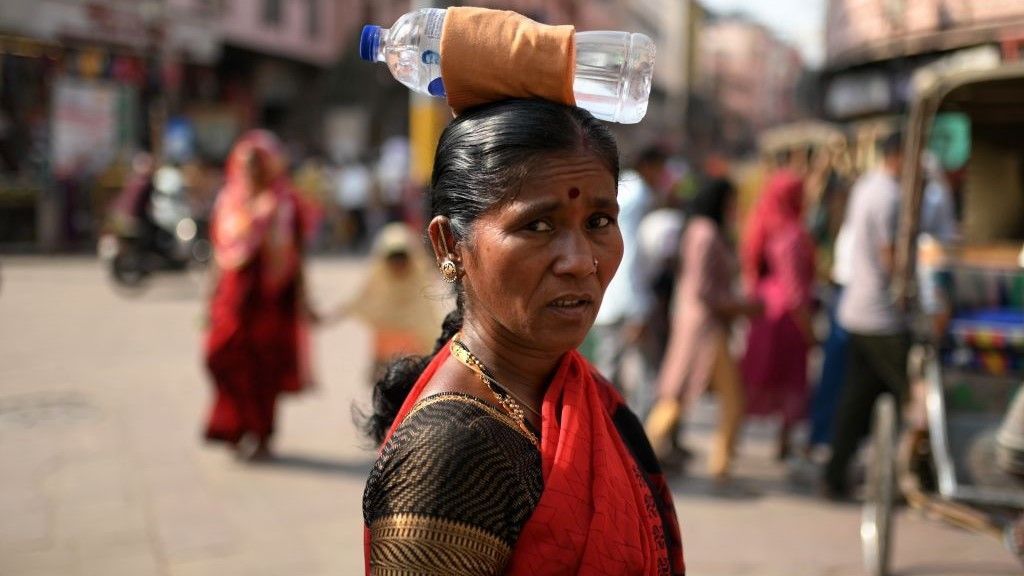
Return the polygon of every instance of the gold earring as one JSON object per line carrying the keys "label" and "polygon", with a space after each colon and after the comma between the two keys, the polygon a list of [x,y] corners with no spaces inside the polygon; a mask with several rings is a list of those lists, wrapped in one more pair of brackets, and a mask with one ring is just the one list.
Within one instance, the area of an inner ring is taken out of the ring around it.
{"label": "gold earring", "polygon": [[447,245],[445,232],[442,228],[440,231],[440,241],[443,249],[446,255],[439,264],[439,269],[444,280],[448,283],[452,284],[456,282],[459,276],[458,268],[451,257]]}
{"label": "gold earring", "polygon": [[443,278],[447,283],[455,283],[458,278],[458,271],[457,267],[451,258],[446,257],[442,261],[439,266],[440,271]]}

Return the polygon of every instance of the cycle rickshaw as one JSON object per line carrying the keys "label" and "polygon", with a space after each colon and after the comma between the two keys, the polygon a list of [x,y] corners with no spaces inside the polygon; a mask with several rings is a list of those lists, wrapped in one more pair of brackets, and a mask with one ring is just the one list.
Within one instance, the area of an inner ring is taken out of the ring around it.
{"label": "cycle rickshaw", "polygon": [[[1021,558],[1024,499],[1024,231],[1024,64],[1002,64],[995,68],[935,76],[919,93],[911,108],[905,139],[905,162],[901,182],[903,196],[894,281],[894,296],[908,305],[915,328],[915,340],[922,352],[922,382],[925,387],[923,425],[898,425],[899,410],[892,396],[884,395],[876,402],[870,438],[872,457],[868,463],[861,535],[866,572],[876,576],[888,574],[894,528],[893,509],[900,496],[913,508],[968,529],[1002,538],[1010,552]],[[968,128],[969,140],[961,196],[961,240],[946,249],[941,261],[928,264],[927,280],[921,272],[922,258],[918,251],[923,177],[919,159],[940,118],[954,118]],[[941,312],[925,312],[920,303],[925,282],[939,297]]]}

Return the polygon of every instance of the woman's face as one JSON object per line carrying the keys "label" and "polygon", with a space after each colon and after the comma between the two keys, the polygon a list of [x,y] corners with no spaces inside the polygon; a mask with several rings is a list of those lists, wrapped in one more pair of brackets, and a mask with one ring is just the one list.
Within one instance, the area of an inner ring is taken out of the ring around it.
{"label": "woman's face", "polygon": [[460,249],[467,300],[467,312],[475,322],[502,339],[532,348],[548,351],[565,351],[579,346],[593,324],[605,290],[622,259],[623,245],[618,225],[617,184],[610,171],[591,153],[579,152],[555,156],[534,168],[515,198],[486,212],[473,225],[468,243]]}
{"label": "woman's face", "polygon": [[241,156],[245,177],[247,182],[251,188],[253,194],[258,194],[263,191],[269,180],[267,167],[268,161],[266,153],[254,147],[242,152]]}
{"label": "woman's face", "polygon": [[270,149],[252,145],[239,152],[243,169],[243,173],[254,194],[264,192],[285,169],[285,163],[281,156]]}

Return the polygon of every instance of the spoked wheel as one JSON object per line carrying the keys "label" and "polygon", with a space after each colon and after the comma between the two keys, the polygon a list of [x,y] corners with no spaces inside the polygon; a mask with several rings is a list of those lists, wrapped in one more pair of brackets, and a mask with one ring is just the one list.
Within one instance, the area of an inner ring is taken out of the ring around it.
{"label": "spoked wheel", "polygon": [[864,501],[860,530],[864,562],[867,573],[872,576],[887,576],[889,572],[892,520],[896,486],[896,467],[895,458],[897,435],[897,409],[894,397],[889,394],[883,394],[876,401],[873,412],[871,438],[872,458],[868,465],[865,503]]}

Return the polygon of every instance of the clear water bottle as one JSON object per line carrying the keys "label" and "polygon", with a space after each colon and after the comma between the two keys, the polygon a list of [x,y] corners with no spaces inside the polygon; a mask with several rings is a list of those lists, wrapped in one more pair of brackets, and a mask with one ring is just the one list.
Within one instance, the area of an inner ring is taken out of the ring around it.
{"label": "clear water bottle", "polygon": [[652,40],[644,34],[615,31],[588,31],[576,33],[576,56],[573,89],[577,106],[586,109],[599,119],[626,124],[638,123],[646,114],[654,70],[655,46]]}
{"label": "clear water bottle", "polygon": [[[654,67],[655,47],[651,39],[644,34],[614,31],[589,31],[575,33],[576,57],[573,89],[577,105],[603,120],[627,124],[638,123],[646,114]],[[373,25],[364,26],[360,41],[360,54],[363,60],[386,63],[397,80],[414,91],[439,97],[445,96],[441,73],[440,41],[445,9],[427,8],[404,14],[389,30]]]}
{"label": "clear water bottle", "polygon": [[440,67],[440,41],[446,9],[426,8],[407,13],[400,17],[389,30],[375,25],[364,26],[360,40],[360,55],[362,59],[373,62],[384,62],[398,81],[414,91],[440,97],[445,96]]}

